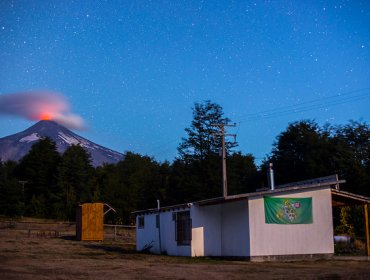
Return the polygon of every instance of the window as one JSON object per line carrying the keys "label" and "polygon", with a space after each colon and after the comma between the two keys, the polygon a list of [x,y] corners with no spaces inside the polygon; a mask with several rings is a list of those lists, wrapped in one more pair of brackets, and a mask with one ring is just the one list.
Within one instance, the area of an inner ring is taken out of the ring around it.
{"label": "window", "polygon": [[192,221],[190,217],[190,211],[184,211],[182,212],[177,212],[176,214],[175,227],[175,233],[176,237],[177,245],[184,246],[190,245],[192,236],[191,235],[192,225]]}
{"label": "window", "polygon": [[138,219],[138,228],[144,228],[144,216],[139,216]]}

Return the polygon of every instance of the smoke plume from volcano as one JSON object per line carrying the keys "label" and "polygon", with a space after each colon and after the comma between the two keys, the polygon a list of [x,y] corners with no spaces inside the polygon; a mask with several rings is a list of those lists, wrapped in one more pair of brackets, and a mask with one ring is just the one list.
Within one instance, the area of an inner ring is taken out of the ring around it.
{"label": "smoke plume from volcano", "polygon": [[0,95],[0,114],[19,116],[31,120],[52,120],[70,129],[78,129],[80,130],[86,128],[86,127],[82,118],[70,112],[70,106],[66,99],[61,95],[53,92],[19,92],[21,93],[5,94]]}

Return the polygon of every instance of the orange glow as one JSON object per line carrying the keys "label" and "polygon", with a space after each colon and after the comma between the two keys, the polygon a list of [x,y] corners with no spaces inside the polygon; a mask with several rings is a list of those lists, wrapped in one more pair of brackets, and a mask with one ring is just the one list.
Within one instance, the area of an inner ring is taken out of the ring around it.
{"label": "orange glow", "polygon": [[52,115],[49,113],[41,113],[40,116],[40,120],[52,120]]}

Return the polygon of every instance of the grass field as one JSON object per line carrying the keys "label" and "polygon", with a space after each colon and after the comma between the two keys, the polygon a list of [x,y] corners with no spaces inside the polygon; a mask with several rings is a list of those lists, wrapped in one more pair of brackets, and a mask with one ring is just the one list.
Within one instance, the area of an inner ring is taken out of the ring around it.
{"label": "grass field", "polygon": [[271,262],[257,263],[245,261],[225,260],[202,258],[186,258],[143,254],[135,252],[134,245],[121,239],[98,242],[80,242],[74,240],[73,232],[65,232],[56,237],[48,233],[48,229],[44,228],[42,232],[47,234],[28,233],[29,231],[18,226],[2,226],[0,230],[0,279],[10,280],[15,279],[208,279],[297,279],[370,279],[370,261],[340,260],[330,260],[283,262]]}

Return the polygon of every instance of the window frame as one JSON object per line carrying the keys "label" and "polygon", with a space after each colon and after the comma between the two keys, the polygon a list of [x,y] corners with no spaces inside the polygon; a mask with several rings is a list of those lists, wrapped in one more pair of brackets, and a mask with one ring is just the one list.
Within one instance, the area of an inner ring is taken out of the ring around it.
{"label": "window frame", "polygon": [[175,215],[175,239],[177,243],[177,246],[189,246],[191,245],[192,235],[192,220],[190,215],[190,211],[180,211],[174,213]]}
{"label": "window frame", "polygon": [[143,215],[139,216],[138,217],[138,229],[142,229],[145,228],[145,216]]}

